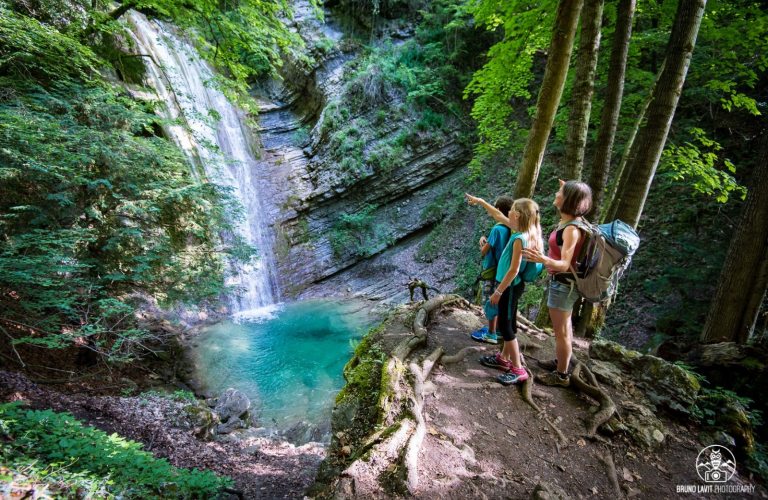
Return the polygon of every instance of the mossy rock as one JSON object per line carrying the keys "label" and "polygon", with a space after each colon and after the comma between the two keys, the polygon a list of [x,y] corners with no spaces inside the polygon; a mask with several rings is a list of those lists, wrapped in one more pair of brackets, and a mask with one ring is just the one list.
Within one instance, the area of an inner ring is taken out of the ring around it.
{"label": "mossy rock", "polygon": [[654,410],[646,406],[631,401],[622,402],[622,413],[624,416],[623,422],[614,417],[607,422],[601,429],[610,434],[624,433],[635,443],[640,447],[651,450],[658,448],[665,440],[667,435],[667,431],[663,424],[654,414]]}
{"label": "mossy rock", "polygon": [[739,450],[749,454],[755,452],[755,445],[753,431],[753,427],[748,417],[746,408],[740,403],[734,400],[729,400],[722,405],[716,413],[714,418],[715,422],[715,426],[721,429],[726,433],[734,438]]}
{"label": "mossy rock", "polygon": [[617,362],[622,369],[631,369],[635,361],[643,356],[641,353],[626,349],[619,344],[615,342],[599,339],[592,341],[590,346],[589,353],[590,358],[605,361]]}
{"label": "mossy rock", "polygon": [[654,356],[644,355],[634,361],[631,373],[632,378],[636,380],[637,385],[645,390],[646,396],[653,402],[677,413],[690,414],[700,389],[700,385],[697,379],[692,374],[681,367]]}
{"label": "mossy rock", "polygon": [[621,387],[623,374],[621,370],[612,362],[596,360],[590,360],[588,364],[589,367],[599,382],[615,387]]}
{"label": "mossy rock", "polygon": [[193,431],[196,438],[206,441],[212,440],[215,434],[214,430],[220,422],[218,415],[202,404],[195,403],[187,405],[183,408],[189,419],[193,427]]}
{"label": "mossy rock", "polygon": [[662,406],[674,412],[689,415],[700,390],[700,385],[698,381],[690,372],[679,366],[657,357],[649,355],[644,355],[636,351],[629,350],[614,342],[603,340],[594,340],[590,347],[590,357],[594,360],[608,361],[613,362],[635,380],[638,387],[644,389],[646,395],[654,404]]}

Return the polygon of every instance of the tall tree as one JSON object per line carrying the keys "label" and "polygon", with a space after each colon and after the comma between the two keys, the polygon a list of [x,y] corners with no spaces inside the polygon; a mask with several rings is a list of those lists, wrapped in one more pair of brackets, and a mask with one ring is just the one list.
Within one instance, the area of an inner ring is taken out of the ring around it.
{"label": "tall tree", "polygon": [[587,215],[587,220],[593,220],[600,211],[610,168],[612,150],[620,114],[625,79],[626,67],[633,22],[636,0],[620,0],[617,9],[617,16],[608,74],[607,94],[602,114],[592,168],[588,182],[593,191],[593,205],[591,211]]}
{"label": "tall tree", "polygon": [[544,76],[537,102],[536,113],[526,142],[514,192],[515,198],[532,197],[544,152],[559,104],[568,70],[580,13],[584,0],[560,0],[553,26],[548,58]]}
{"label": "tall tree", "polygon": [[751,337],[768,285],[768,134],[766,134],[753,175],[752,183],[746,197],[739,222],[730,244],[720,276],[719,283],[710,307],[701,337],[702,342],[722,337],[744,344]]}
{"label": "tall tree", "polygon": [[666,63],[654,92],[653,99],[648,109],[648,120],[644,127],[640,130],[629,154],[627,182],[620,186],[617,192],[615,216],[634,227],[638,224],[669,130],[682,90],[706,4],[706,0],[680,0],[676,14],[667,48]]}
{"label": "tall tree", "polygon": [[[614,181],[607,198],[602,201],[594,200],[599,204],[599,208],[605,207],[604,220],[609,221],[613,220],[616,206],[613,202],[618,187],[626,182],[625,176],[629,172],[625,169],[628,160],[628,156],[651,101],[657,83],[665,65],[666,61],[663,61],[659,70],[637,115],[631,131],[626,142],[624,153],[615,172]],[[595,219],[600,217],[598,210],[593,210],[589,215]]]}
{"label": "tall tree", "polygon": [[580,180],[581,178],[594,90],[595,77],[601,33],[604,0],[585,0],[581,15],[581,30],[574,83],[571,95],[571,104],[566,139],[564,168],[563,175],[565,180]]}

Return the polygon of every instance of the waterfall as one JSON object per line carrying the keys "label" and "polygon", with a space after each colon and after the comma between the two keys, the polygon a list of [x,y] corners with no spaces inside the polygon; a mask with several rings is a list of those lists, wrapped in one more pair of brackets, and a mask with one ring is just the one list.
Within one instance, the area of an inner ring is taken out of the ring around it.
{"label": "waterfall", "polygon": [[201,166],[210,181],[232,188],[234,195],[244,207],[245,220],[237,229],[247,242],[259,250],[259,258],[254,265],[237,266],[228,273],[227,283],[238,285],[245,291],[239,296],[231,299],[233,312],[237,313],[263,308],[280,300],[276,279],[276,269],[267,232],[263,226],[255,172],[257,162],[251,148],[250,132],[243,120],[243,115],[213,83],[213,72],[207,63],[200,58],[194,47],[182,40],[161,22],[148,20],[144,15],[130,10],[128,17],[131,33],[141,54],[151,55],[153,61],[147,61],[149,83],[166,106],[165,112],[168,123],[165,127],[166,133],[181,147],[193,166]]}

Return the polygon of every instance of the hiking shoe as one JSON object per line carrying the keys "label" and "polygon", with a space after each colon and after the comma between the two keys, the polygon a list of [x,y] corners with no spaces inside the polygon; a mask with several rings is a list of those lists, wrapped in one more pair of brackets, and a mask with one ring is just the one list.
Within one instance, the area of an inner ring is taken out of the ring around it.
{"label": "hiking shoe", "polygon": [[501,358],[500,354],[496,354],[495,356],[484,356],[480,358],[480,363],[485,366],[494,368],[498,368],[507,371],[513,368],[511,361],[506,361]]}
{"label": "hiking shoe", "polygon": [[[550,360],[541,360],[537,361],[537,365],[545,370],[549,371],[553,371],[557,370],[558,366],[557,359]],[[573,366],[573,362],[571,361],[568,366],[568,373],[572,372]]]}
{"label": "hiking shoe", "polygon": [[472,339],[478,341],[483,341],[483,337],[484,335],[488,335],[490,333],[488,328],[489,327],[485,326],[472,333],[471,336]]}
{"label": "hiking shoe", "polygon": [[570,384],[570,376],[566,376],[563,380],[557,372],[556,370],[542,375],[537,375],[536,379],[540,384],[548,386],[557,386],[568,387]]}
{"label": "hiking shoe", "polygon": [[510,371],[497,377],[497,380],[504,385],[510,385],[520,383],[528,379],[529,377],[527,370],[523,368],[518,369],[512,368]]}
{"label": "hiking shoe", "polygon": [[500,336],[498,336],[494,333],[492,334],[487,334],[483,335],[482,339],[482,343],[483,342],[491,344],[498,344]]}

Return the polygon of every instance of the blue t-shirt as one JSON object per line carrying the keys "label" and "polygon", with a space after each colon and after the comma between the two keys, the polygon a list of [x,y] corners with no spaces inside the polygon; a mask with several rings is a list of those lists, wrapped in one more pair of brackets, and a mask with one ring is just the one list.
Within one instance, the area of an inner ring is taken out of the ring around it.
{"label": "blue t-shirt", "polygon": [[[496,280],[497,282],[501,282],[509,269],[511,264],[511,260],[513,252],[514,241],[520,239],[524,249],[526,246],[526,241],[525,234],[516,232],[511,237],[501,256],[497,269]],[[522,260],[516,276],[510,286],[514,286],[518,284],[521,279],[520,275],[526,262]]]}
{"label": "blue t-shirt", "polygon": [[484,257],[483,268],[485,270],[493,267],[497,265],[497,261],[501,256],[508,242],[511,231],[508,227],[502,224],[498,224],[493,227],[487,240],[487,242],[492,247]]}

